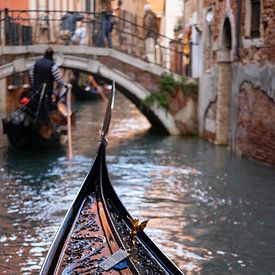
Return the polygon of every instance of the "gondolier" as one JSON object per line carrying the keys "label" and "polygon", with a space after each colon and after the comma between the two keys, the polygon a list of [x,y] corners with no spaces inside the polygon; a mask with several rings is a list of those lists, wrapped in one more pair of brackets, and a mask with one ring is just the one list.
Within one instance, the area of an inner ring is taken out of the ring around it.
{"label": "gondolier", "polygon": [[36,92],[36,91],[40,90],[44,82],[46,85],[46,93],[48,97],[48,102],[50,107],[52,102],[53,86],[55,80],[59,88],[60,87],[65,87],[65,83],[62,78],[59,72],[58,68],[53,59],[54,52],[52,48],[50,47],[46,49],[44,56],[36,61],[33,67],[30,72],[30,76],[32,85],[32,92]]}

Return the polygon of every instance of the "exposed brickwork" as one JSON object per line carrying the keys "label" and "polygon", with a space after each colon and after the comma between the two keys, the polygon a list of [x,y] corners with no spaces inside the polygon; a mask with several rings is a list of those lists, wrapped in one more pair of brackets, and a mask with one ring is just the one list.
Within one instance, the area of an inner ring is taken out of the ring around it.
{"label": "exposed brickwork", "polygon": [[[274,0],[266,0],[262,2],[263,9],[262,12],[262,30],[261,37],[263,43],[258,44],[249,39],[251,37],[247,37],[245,33],[245,20],[247,13],[246,1],[242,1],[240,25],[241,40],[246,39],[251,45],[246,47],[241,43],[240,53],[241,57],[241,62],[246,64],[255,60],[259,62],[267,61],[273,63],[275,62],[275,50],[274,52],[275,44],[275,19]],[[222,21],[226,13],[226,1],[212,0],[204,1],[204,7],[207,8],[212,7],[214,12],[214,18],[212,27],[213,35],[213,42],[217,42],[219,38]],[[237,17],[237,1],[230,1],[230,8],[233,14],[235,22]],[[232,37],[236,37],[235,30],[236,29],[232,28]]]}
{"label": "exposed brickwork", "polygon": [[263,17],[264,37],[264,41],[265,45],[263,49],[262,47],[261,53],[262,52],[264,58],[270,62],[274,63],[275,61],[275,50],[274,52],[275,44],[275,15],[274,4],[275,6],[274,0],[266,0],[264,1],[263,2],[264,8],[263,13]]}
{"label": "exposed brickwork", "polygon": [[159,84],[160,78],[157,76],[147,71],[144,71],[140,69],[125,63],[121,62],[110,57],[98,57],[99,61],[103,64],[105,64],[110,68],[120,71],[129,77],[131,80],[136,82],[140,84],[146,89],[151,92],[154,92],[159,90]]}
{"label": "exposed brickwork", "polygon": [[[254,63],[258,64],[259,72],[267,63],[274,64],[275,60],[275,17],[274,0],[266,0],[260,2],[262,3],[261,16],[260,37],[255,39],[251,38],[249,25],[251,20],[248,17],[249,10],[248,1],[240,1],[242,6],[240,21],[238,21],[238,1],[205,0],[204,3],[204,9],[212,8],[214,17],[212,26],[211,24],[213,52],[210,64],[216,65],[220,61],[218,51],[223,47],[221,33],[225,17],[228,16],[231,23],[231,34],[232,40],[231,59],[232,63],[239,62],[244,65]],[[245,155],[263,162],[275,165],[275,104],[273,100],[269,98],[266,91],[253,87],[253,78],[250,78],[251,83],[244,84],[240,90],[238,106],[234,106],[238,112],[237,127],[236,140],[233,141],[236,145],[234,149],[241,155]],[[215,141],[217,128],[213,123],[217,122],[217,118],[223,110],[216,109],[215,104],[210,103],[205,116],[205,128],[203,134],[204,138]],[[240,49],[239,47],[240,59],[237,55],[236,49],[237,35],[237,24],[240,23]],[[216,87],[219,97],[221,89],[217,82]],[[229,83],[229,89],[233,89]],[[260,78],[257,83],[262,82]],[[255,71],[255,80],[257,74]],[[269,72],[272,73],[271,67]],[[234,78],[231,83],[234,83]],[[239,92],[237,87],[236,92]],[[189,0],[194,2],[196,0]],[[229,8],[227,4],[229,1]]]}
{"label": "exposed brickwork", "polygon": [[237,137],[236,141],[237,153],[241,155],[245,155],[260,161],[274,165],[275,165],[275,102],[271,99],[262,91],[254,87],[250,84],[246,83],[242,87],[240,91],[239,98],[238,123],[237,126]]}

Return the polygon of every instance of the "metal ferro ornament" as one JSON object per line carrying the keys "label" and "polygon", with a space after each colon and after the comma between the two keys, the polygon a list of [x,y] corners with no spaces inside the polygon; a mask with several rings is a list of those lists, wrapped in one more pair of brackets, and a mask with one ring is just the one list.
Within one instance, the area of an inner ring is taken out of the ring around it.
{"label": "metal ferro ornament", "polygon": [[139,219],[132,219],[130,218],[131,223],[132,227],[130,234],[131,248],[132,250],[136,245],[136,237],[138,233],[143,231],[145,228],[149,220],[149,219],[144,221],[140,223],[139,224]]}

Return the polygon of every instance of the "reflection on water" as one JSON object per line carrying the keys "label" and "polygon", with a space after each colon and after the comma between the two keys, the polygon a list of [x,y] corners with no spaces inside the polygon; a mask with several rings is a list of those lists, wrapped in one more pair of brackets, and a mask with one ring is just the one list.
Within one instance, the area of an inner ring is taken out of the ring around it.
{"label": "reflection on water", "polygon": [[[188,274],[274,274],[275,266],[274,261],[275,233],[274,209],[275,173],[274,168],[262,166],[252,161],[235,158],[225,147],[218,147],[195,138],[166,137],[153,135],[148,132],[149,124],[129,102],[118,95],[109,137],[110,141],[107,151],[108,170],[116,191],[131,214],[140,219],[150,219],[146,232],[171,259]],[[56,232],[65,214],[89,169],[98,144],[99,133],[105,108],[102,102],[80,104],[77,108],[77,121],[73,135],[74,158],[70,162],[66,157],[66,148],[55,151],[24,153],[16,151],[8,147],[5,137],[0,136],[0,266],[1,274],[38,274],[41,265]]]}

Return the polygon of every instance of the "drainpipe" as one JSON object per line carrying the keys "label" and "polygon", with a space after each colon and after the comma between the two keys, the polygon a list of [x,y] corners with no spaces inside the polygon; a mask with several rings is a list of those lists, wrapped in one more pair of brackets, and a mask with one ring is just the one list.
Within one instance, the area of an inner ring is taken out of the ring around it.
{"label": "drainpipe", "polygon": [[242,4],[242,0],[237,0],[237,11],[236,28],[236,54],[238,58],[239,60],[240,58],[240,41],[241,37],[240,36],[241,20]]}

